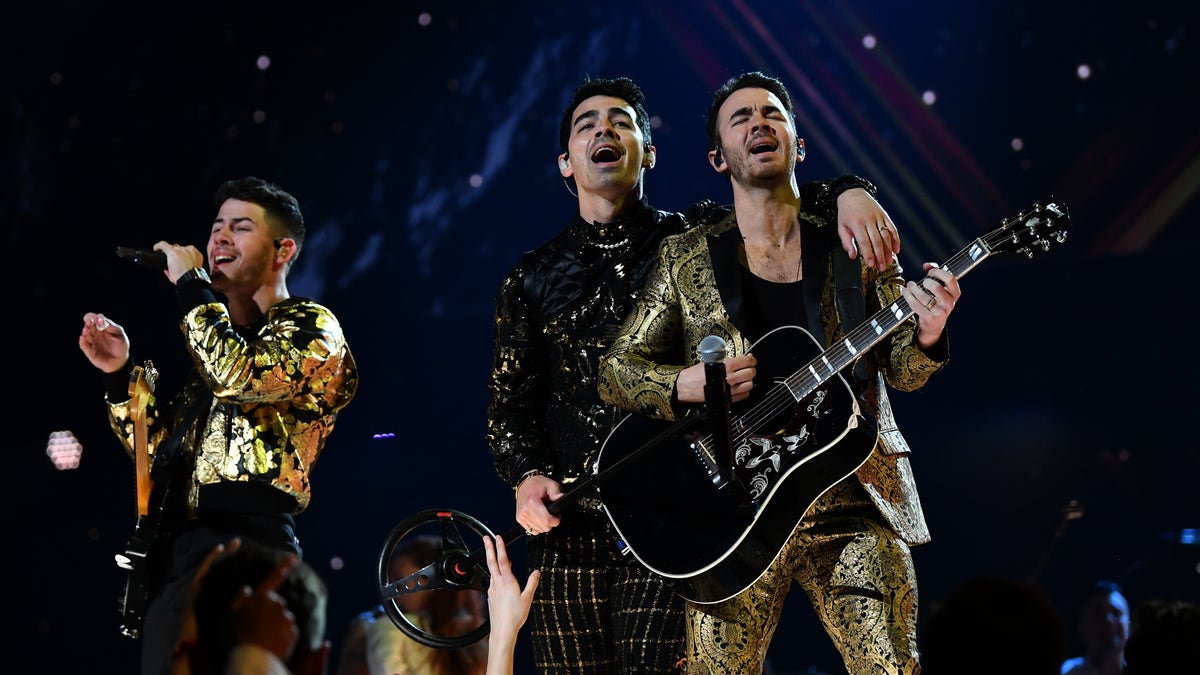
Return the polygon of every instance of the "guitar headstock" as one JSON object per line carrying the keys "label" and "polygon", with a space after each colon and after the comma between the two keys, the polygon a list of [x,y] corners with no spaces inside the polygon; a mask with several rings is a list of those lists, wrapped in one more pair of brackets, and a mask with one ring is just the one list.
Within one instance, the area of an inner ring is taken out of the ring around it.
{"label": "guitar headstock", "polygon": [[144,365],[135,365],[132,371],[128,391],[135,404],[145,401],[147,397],[153,394],[158,378],[158,373],[152,361],[147,360]]}
{"label": "guitar headstock", "polygon": [[999,227],[981,238],[991,252],[1020,252],[1032,259],[1036,247],[1047,252],[1052,243],[1061,243],[1065,241],[1070,223],[1069,211],[1065,204],[1055,198],[1051,197],[1033,205],[1013,218],[1007,219]]}

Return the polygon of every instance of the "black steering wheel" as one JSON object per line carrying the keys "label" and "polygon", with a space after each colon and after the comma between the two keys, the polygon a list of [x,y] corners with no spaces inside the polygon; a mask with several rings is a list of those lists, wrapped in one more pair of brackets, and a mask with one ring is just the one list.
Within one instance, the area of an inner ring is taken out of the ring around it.
{"label": "black steering wheel", "polygon": [[[430,509],[419,513],[398,524],[386,538],[378,562],[378,585],[381,604],[392,622],[406,635],[421,644],[438,649],[455,649],[465,647],[478,641],[488,634],[490,626],[485,615],[480,625],[458,636],[441,636],[424,630],[407,617],[397,604],[397,597],[438,590],[487,593],[490,578],[482,552],[469,553],[458,528],[459,523],[465,524],[472,532],[482,537],[494,537],[493,532],[478,520],[465,513],[449,509]],[[399,579],[391,579],[389,572],[390,563],[394,550],[415,532],[431,529],[440,530],[441,552],[437,558],[417,571]]]}

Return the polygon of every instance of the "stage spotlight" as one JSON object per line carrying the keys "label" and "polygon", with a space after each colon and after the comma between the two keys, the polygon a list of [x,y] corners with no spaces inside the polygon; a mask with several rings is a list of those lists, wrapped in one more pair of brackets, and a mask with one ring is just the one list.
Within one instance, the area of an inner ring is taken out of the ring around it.
{"label": "stage spotlight", "polygon": [[79,466],[83,447],[71,431],[55,431],[50,434],[46,451],[50,460],[58,470],[72,470]]}

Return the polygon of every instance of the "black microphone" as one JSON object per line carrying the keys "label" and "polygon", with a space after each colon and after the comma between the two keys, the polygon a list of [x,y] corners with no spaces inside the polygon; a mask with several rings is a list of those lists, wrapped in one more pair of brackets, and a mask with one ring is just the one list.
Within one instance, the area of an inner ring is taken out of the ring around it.
{"label": "black microphone", "polygon": [[168,268],[166,254],[161,251],[136,249],[128,247],[117,246],[115,252],[118,257],[133,263],[164,272]]}
{"label": "black microphone", "polygon": [[704,393],[706,414],[713,439],[714,456],[720,469],[720,487],[728,485],[732,477],[733,455],[730,426],[730,391],[726,377],[726,371],[724,362],[727,352],[726,342],[720,337],[713,334],[702,339],[698,346],[699,359],[704,363],[705,379]]}

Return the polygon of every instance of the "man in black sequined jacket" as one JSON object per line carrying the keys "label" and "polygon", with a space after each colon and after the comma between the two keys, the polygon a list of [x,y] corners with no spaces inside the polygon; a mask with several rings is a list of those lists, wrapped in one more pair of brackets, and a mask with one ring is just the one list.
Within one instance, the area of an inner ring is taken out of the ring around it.
{"label": "man in black sequined jacket", "polygon": [[[557,516],[546,508],[574,482],[589,475],[605,438],[625,414],[599,400],[596,368],[640,291],[663,237],[686,229],[686,217],[654,209],[643,195],[644,170],[653,168],[656,158],[642,91],[628,78],[584,80],[562,114],[558,167],[563,177],[575,180],[580,211],[566,229],[520,259],[501,284],[496,304],[494,353],[487,432],[497,472],[516,492],[516,519],[529,533],[529,564],[543,575],[531,613],[534,657],[540,672],[669,672],[680,664],[684,648],[683,605],[668,580],[655,576],[622,551],[622,546],[594,496],[575,497]],[[810,183],[804,188],[839,226],[844,246],[859,247],[866,262],[886,266],[899,247],[898,238],[881,238],[873,223],[888,217],[865,188],[870,184],[847,176],[832,183]]]}

